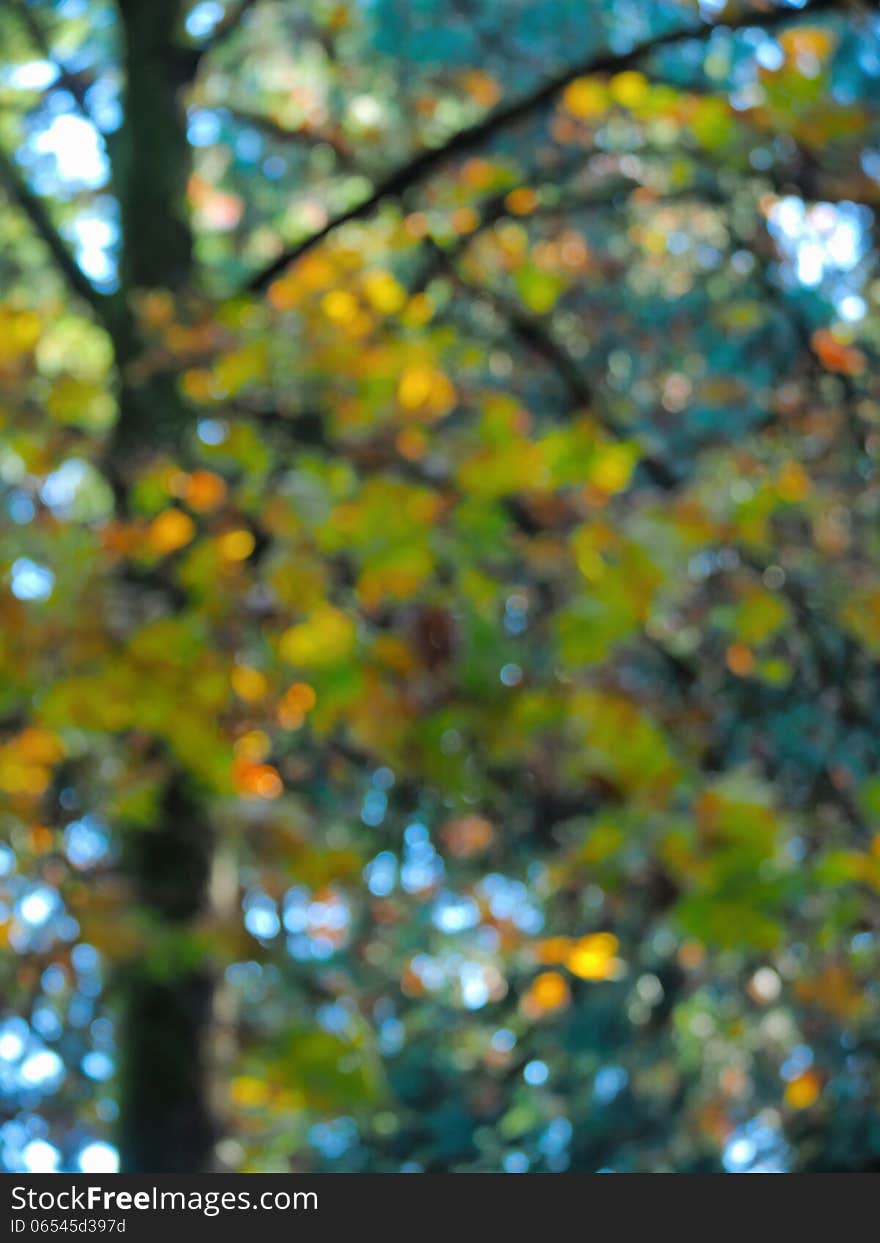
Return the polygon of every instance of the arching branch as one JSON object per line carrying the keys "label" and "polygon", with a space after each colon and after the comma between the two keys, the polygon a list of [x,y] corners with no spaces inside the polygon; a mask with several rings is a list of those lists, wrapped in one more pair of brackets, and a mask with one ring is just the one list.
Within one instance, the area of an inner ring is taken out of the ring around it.
{"label": "arching branch", "polygon": [[0,182],[11,200],[28,218],[34,230],[47,247],[57,268],[73,294],[87,303],[106,327],[110,324],[111,299],[95,288],[80,267],[58,231],[43,202],[30,188],[10,157],[0,149]]}
{"label": "arching branch", "polygon": [[34,48],[58,73],[58,78],[54,85],[55,89],[61,88],[69,92],[83,116],[91,120],[86,98],[87,91],[90,84],[84,75],[71,72],[63,65],[53,51],[50,36],[33,10],[22,0],[13,0],[12,6],[16,16]]}
{"label": "arching branch", "polygon": [[216,26],[206,41],[196,51],[196,62],[200,61],[204,56],[215,51],[240,29],[244,20],[249,12],[256,4],[258,0],[241,0],[236,4],[230,3],[227,7],[225,15]]}
{"label": "arching branch", "polygon": [[345,143],[333,135],[304,126],[298,129],[289,128],[270,116],[251,111],[245,107],[234,105],[228,105],[225,110],[235,122],[259,131],[275,142],[297,144],[308,147],[323,145],[331,148],[340,164],[349,169],[357,171],[352,152]]}
{"label": "arching branch", "polygon": [[799,9],[782,8],[757,12],[750,10],[737,19],[715,24],[696,23],[641,40],[625,53],[603,52],[571,66],[543,83],[525,96],[497,108],[475,123],[458,131],[441,146],[424,150],[380,181],[364,199],[330,219],[319,229],[286,250],[250,278],[245,289],[252,293],[262,292],[281,272],[343,225],[369,216],[386,199],[401,198],[406,192],[423,183],[436,171],[451,160],[483,146],[499,134],[553,102],[572,81],[591,74],[616,73],[636,67],[647,56],[662,49],[696,38],[707,38],[715,29],[753,27],[771,28],[807,14],[840,7],[842,0],[812,0]]}

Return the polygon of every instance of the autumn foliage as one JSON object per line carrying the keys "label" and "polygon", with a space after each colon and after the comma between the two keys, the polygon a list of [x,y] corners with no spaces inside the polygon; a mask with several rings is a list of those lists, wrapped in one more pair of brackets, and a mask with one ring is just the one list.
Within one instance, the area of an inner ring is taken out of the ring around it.
{"label": "autumn foliage", "polygon": [[876,223],[880,171],[875,18],[848,4],[643,4],[549,0],[496,4],[21,0],[0,12],[10,62],[0,90],[0,231],[6,244],[0,326],[0,831],[2,1163],[7,1167],[153,1169],[502,1171],[872,1169],[880,1160],[876,918],[880,891],[880,643]]}

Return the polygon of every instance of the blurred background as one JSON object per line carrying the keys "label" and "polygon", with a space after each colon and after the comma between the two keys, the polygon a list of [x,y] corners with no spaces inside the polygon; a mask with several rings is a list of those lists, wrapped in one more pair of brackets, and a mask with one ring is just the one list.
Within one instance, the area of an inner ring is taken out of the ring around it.
{"label": "blurred background", "polygon": [[873,6],[827,0],[727,4],[719,0],[6,0],[0,11],[0,839],[0,1163],[6,1171],[771,1172],[877,1169],[880,1164],[880,693],[880,414],[877,208],[880,201],[880,22]]}

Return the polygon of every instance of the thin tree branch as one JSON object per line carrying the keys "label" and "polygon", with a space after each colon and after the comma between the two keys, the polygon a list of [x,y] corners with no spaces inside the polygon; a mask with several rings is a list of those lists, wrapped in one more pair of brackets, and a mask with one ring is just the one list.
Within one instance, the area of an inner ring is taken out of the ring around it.
{"label": "thin tree branch", "polygon": [[[511,333],[534,356],[542,359],[559,378],[573,408],[588,410],[611,439],[618,441],[630,440],[634,434],[605,412],[597,410],[596,394],[592,385],[566,350],[541,323],[527,314],[497,291],[485,286],[477,286],[468,281],[456,263],[452,261],[437,247],[439,262],[462,292],[489,305],[506,324]],[[679,480],[668,463],[653,455],[646,455],[640,459],[640,466],[654,485],[664,490],[675,489]]]}
{"label": "thin tree branch", "polygon": [[405,193],[423,182],[448,161],[483,145],[505,129],[527,118],[541,108],[552,103],[571,82],[583,76],[602,73],[616,73],[632,68],[653,52],[693,39],[707,38],[715,29],[753,27],[769,28],[807,14],[839,7],[846,0],[812,0],[799,9],[779,8],[764,12],[751,10],[735,20],[712,24],[700,23],[642,40],[626,53],[603,52],[569,67],[521,98],[495,109],[479,121],[457,132],[443,145],[425,150],[380,181],[366,198],[330,219],[319,229],[285,251],[248,280],[246,290],[253,293],[260,293],[285,269],[344,224],[369,216],[385,199],[402,197]]}
{"label": "thin tree branch", "polygon": [[59,271],[74,294],[85,301],[95,312],[106,327],[110,321],[111,302],[109,298],[94,287],[81,269],[59,233],[41,199],[33,193],[9,156],[0,149],[0,182],[5,188],[9,197],[29,219],[35,231],[47,247]]}
{"label": "thin tree branch", "polygon": [[82,75],[69,72],[53,52],[49,36],[32,9],[22,0],[13,0],[13,8],[20,23],[27,33],[33,46],[41,55],[58,72],[58,79],[53,85],[68,91],[75,101],[79,110],[87,119],[91,120],[86,98],[89,83],[85,85]]}
{"label": "thin tree branch", "polygon": [[227,41],[242,25],[243,20],[251,9],[255,6],[258,0],[239,0],[238,4],[231,4],[227,7],[226,14],[217,25],[205,43],[196,50],[197,63],[201,61],[204,56],[215,51]]}
{"label": "thin tree branch", "polygon": [[355,164],[352,153],[340,140],[333,135],[324,133],[305,127],[298,129],[288,128],[269,116],[252,112],[245,108],[234,105],[227,105],[225,110],[233,120],[257,130],[276,141],[299,144],[312,147],[319,145],[325,145],[331,148],[340,163],[355,171],[362,172]]}
{"label": "thin tree branch", "polygon": [[[588,409],[594,404],[594,394],[591,387],[574,362],[553,337],[538,321],[524,312],[501,293],[486,285],[474,285],[464,276],[456,262],[447,260],[441,251],[438,260],[458,287],[464,292],[490,306],[507,324],[515,338],[533,354],[542,357],[559,377],[575,405]],[[624,435],[617,426],[609,424],[606,430],[617,439]]]}

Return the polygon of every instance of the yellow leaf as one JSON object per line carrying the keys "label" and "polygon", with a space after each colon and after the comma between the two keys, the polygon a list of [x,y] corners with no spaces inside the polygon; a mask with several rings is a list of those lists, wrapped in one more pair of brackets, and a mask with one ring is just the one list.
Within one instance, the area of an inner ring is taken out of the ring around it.
{"label": "yellow leaf", "polygon": [[223,394],[235,394],[249,384],[258,382],[266,379],[268,367],[268,352],[265,342],[255,342],[244,346],[222,357],[217,363],[214,369],[214,376],[217,390]]}
{"label": "yellow leaf", "polygon": [[617,938],[611,933],[601,932],[586,936],[580,939],[568,955],[566,965],[571,973],[582,979],[596,981],[612,979],[617,975],[622,964],[616,956],[618,948]]}
{"label": "yellow leaf", "polygon": [[777,491],[782,500],[792,503],[800,502],[808,496],[811,490],[811,480],[801,465],[795,462],[790,462],[782,467],[777,479]]}
{"label": "yellow leaf", "polygon": [[31,352],[40,338],[42,327],[40,319],[35,312],[27,311],[16,311],[9,308],[0,308],[0,359],[13,360]]}
{"label": "yellow leaf", "polygon": [[112,397],[103,385],[65,375],[54,385],[47,399],[47,409],[51,418],[60,423],[100,430],[108,426],[114,418],[115,408]]}
{"label": "yellow leaf", "polygon": [[589,482],[606,494],[611,495],[624,490],[630,481],[637,459],[637,450],[634,446],[622,444],[610,444],[599,449],[591,461],[589,468]]}
{"label": "yellow leaf", "polygon": [[195,525],[192,519],[180,509],[171,507],[158,514],[148,528],[147,537],[149,545],[153,551],[162,555],[171,553],[187,545],[195,536]]}
{"label": "yellow leaf", "polygon": [[595,79],[580,78],[569,84],[562,97],[563,106],[570,114],[580,119],[589,119],[604,113],[608,106],[608,94],[604,85]]}
{"label": "yellow leaf", "polygon": [[261,1078],[240,1076],[232,1080],[230,1092],[233,1103],[240,1108],[257,1108],[267,1103],[270,1094],[268,1084]]}
{"label": "yellow leaf", "polygon": [[813,1070],[807,1070],[793,1079],[787,1084],[784,1094],[784,1098],[786,1105],[793,1109],[799,1110],[807,1108],[815,1103],[821,1093],[822,1081],[818,1073]]}
{"label": "yellow leaf", "polygon": [[570,999],[569,987],[562,975],[555,971],[546,971],[537,976],[522,1001],[522,1009],[528,1017],[538,1018],[563,1008],[567,1005]]}
{"label": "yellow leaf", "polygon": [[246,560],[254,550],[255,540],[251,532],[244,528],[228,531],[218,537],[217,542],[217,549],[222,559],[233,562]]}
{"label": "yellow leaf", "polygon": [[318,607],[306,621],[290,628],[282,635],[279,648],[282,658],[293,664],[308,667],[317,667],[336,664],[346,659],[353,651],[356,640],[356,628],[354,622],[340,610],[328,604],[323,604]]}
{"label": "yellow leaf", "polygon": [[321,306],[326,316],[334,322],[345,325],[355,320],[359,312],[357,300],[349,291],[336,289],[327,293],[321,300]]}
{"label": "yellow leaf", "polygon": [[406,293],[391,273],[383,270],[374,270],[365,274],[363,281],[364,292],[371,305],[378,311],[384,314],[393,314],[402,309],[406,302]]}
{"label": "yellow leaf", "polygon": [[636,108],[644,104],[648,98],[650,87],[644,75],[635,71],[626,71],[614,76],[610,83],[610,93],[615,102],[627,108]]}
{"label": "yellow leaf", "polygon": [[404,412],[410,414],[419,414],[431,419],[441,418],[451,410],[455,403],[456,397],[455,389],[448,377],[440,370],[427,364],[414,364],[404,368],[398,381],[397,396],[399,404]]}
{"label": "yellow leaf", "polygon": [[266,695],[268,688],[268,680],[264,673],[256,669],[242,666],[235,666],[230,676],[231,685],[237,696],[247,702],[257,702]]}

